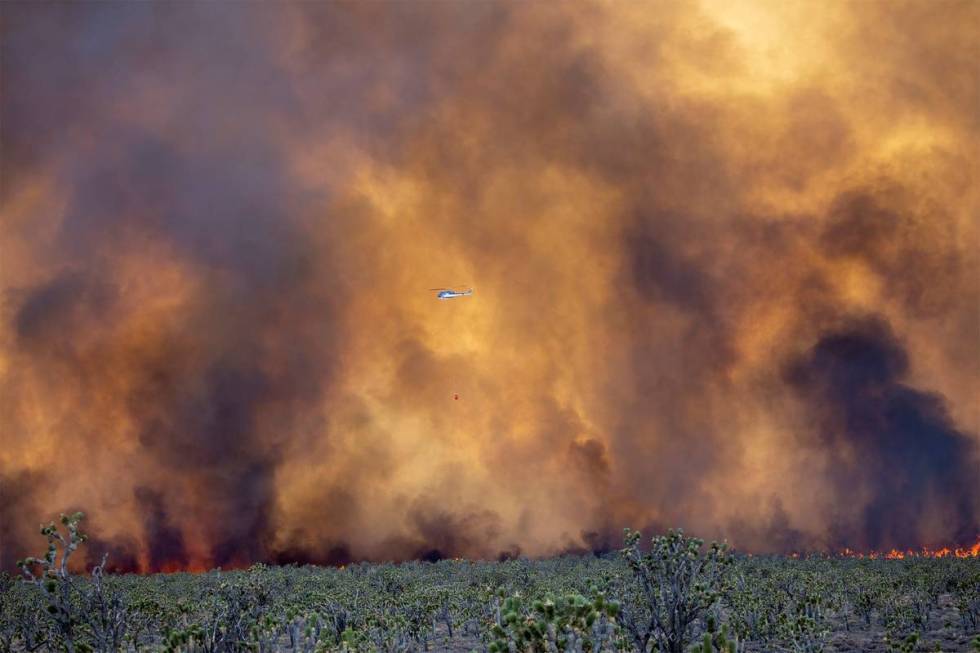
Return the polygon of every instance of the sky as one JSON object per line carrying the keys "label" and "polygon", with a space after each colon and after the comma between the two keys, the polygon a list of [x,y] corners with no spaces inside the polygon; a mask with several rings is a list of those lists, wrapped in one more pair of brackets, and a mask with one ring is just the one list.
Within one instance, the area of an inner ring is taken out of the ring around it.
{"label": "sky", "polygon": [[[0,15],[0,569],[45,547],[36,525],[69,510],[85,510],[89,562],[109,552],[111,568],[149,572],[253,563],[539,556],[617,548],[625,526],[651,533],[674,527],[751,552],[899,548],[974,543],[980,535],[980,209],[978,198],[980,6],[975,2],[604,2],[2,3]],[[473,296],[439,302],[430,287],[473,287]]]}

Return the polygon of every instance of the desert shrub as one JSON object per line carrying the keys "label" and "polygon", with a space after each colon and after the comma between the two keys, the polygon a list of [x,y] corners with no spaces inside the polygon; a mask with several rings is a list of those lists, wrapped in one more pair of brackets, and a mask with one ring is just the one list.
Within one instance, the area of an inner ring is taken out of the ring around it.
{"label": "desert shrub", "polygon": [[589,599],[577,594],[570,594],[554,599],[550,597],[533,601],[530,606],[518,595],[508,597],[504,603],[501,623],[493,626],[491,630],[491,639],[488,648],[489,653],[541,653],[557,651],[565,651],[601,653],[622,650],[627,644],[616,622],[620,604],[614,601],[608,601],[603,594],[597,593]]}
{"label": "desert shrub", "polygon": [[714,543],[703,552],[703,540],[685,537],[681,530],[672,530],[665,535],[652,538],[650,552],[644,553],[639,547],[640,534],[627,530],[622,554],[633,574],[640,600],[635,591],[624,603],[624,622],[638,650],[645,651],[651,641],[661,653],[683,653],[691,640],[693,627],[720,598],[723,582],[733,559],[723,544]]}

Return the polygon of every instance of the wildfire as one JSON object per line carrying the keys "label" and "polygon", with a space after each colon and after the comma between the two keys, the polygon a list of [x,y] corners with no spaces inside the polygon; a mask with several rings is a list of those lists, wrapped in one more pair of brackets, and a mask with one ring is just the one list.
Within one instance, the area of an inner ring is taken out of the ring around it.
{"label": "wildfire", "polygon": [[[809,3],[709,1],[694,3],[486,3],[477,12],[459,3],[285,3],[274,9],[252,2],[219,12],[180,2],[153,9],[6,2],[8,30],[1,61],[5,183],[0,193],[0,490],[0,573],[43,548],[36,521],[84,509],[91,540],[72,562],[89,571],[108,552],[108,568],[141,573],[243,569],[257,563],[546,556],[616,543],[619,527],[683,527],[709,541],[723,535],[757,553],[836,556],[843,542],[866,548],[843,555],[879,558],[980,556],[980,502],[976,494],[977,340],[973,324],[980,281],[978,185],[970,182],[977,134],[973,58],[977,3]],[[467,299],[439,303],[426,288],[464,282],[477,288]],[[865,552],[899,545],[938,550]]]}
{"label": "wildfire", "polygon": [[980,557],[980,535],[972,546],[955,548],[945,547],[934,549],[927,547],[917,550],[908,549],[904,550],[893,549],[883,552],[875,552],[865,553],[846,548],[839,552],[838,556],[865,559],[894,559],[917,558],[935,558],[954,557],[961,558]]}

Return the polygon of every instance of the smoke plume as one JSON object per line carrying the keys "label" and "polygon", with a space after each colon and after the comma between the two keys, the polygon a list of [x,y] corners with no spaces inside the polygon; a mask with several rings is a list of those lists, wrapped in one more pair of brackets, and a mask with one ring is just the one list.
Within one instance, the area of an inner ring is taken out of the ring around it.
{"label": "smoke plume", "polygon": [[[980,6],[968,1],[813,4],[705,1],[686,3],[283,3],[277,4],[8,2],[0,5],[0,438],[0,569],[44,547],[35,525],[75,506],[89,513],[89,564],[108,551],[115,568],[151,571],[294,561],[342,564],[352,560],[533,555],[614,548],[623,527],[679,527],[753,551],[961,544],[980,534],[980,261],[977,180]],[[473,296],[439,302],[427,288],[463,284]]]}

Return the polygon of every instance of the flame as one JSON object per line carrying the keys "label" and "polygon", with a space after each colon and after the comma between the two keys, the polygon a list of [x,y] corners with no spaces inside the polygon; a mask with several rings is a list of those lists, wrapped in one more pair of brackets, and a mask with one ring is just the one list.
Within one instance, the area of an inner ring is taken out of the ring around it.
{"label": "flame", "polygon": [[890,560],[914,558],[931,558],[935,559],[951,557],[960,558],[969,558],[980,557],[980,535],[978,535],[976,542],[970,546],[956,547],[944,546],[940,548],[923,547],[919,549],[910,549],[900,550],[895,548],[885,551],[860,552],[846,547],[837,553],[838,557],[865,559],[885,559]]}

